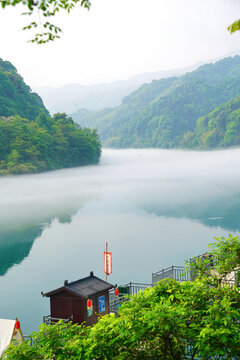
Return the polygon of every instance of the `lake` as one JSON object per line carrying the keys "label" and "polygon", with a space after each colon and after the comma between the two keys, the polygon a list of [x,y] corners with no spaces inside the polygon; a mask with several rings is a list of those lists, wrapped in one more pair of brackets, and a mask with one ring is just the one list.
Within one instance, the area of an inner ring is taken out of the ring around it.
{"label": "lake", "polygon": [[104,149],[99,165],[57,171],[35,175],[0,178],[0,282],[1,296],[0,317],[5,318],[19,317],[24,334],[28,335],[32,330],[36,330],[42,320],[42,316],[50,313],[49,299],[41,297],[41,291],[45,292],[62,286],[65,279],[72,281],[87,276],[92,269],[95,275],[104,279],[103,266],[103,256],[106,240],[113,255],[113,272],[108,281],[119,285],[130,281],[151,283],[151,273],[172,265],[184,265],[185,260],[204,252],[215,237],[240,234],[240,149],[205,152],[195,152],[175,150],[116,150]]}

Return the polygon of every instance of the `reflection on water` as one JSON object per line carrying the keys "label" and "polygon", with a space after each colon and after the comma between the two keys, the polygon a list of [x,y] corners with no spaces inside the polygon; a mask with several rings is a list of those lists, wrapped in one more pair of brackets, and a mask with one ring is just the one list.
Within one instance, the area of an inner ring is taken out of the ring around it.
{"label": "reflection on water", "polygon": [[4,275],[8,270],[11,267],[16,264],[19,264],[24,258],[28,256],[34,241],[37,237],[41,235],[42,230],[42,226],[34,226],[30,227],[25,227],[16,229],[13,231],[5,232],[1,231],[0,234],[0,276]]}
{"label": "reflection on water", "polygon": [[[23,259],[28,256],[34,242],[37,238],[41,236],[43,229],[50,225],[53,219],[51,217],[48,221],[44,217],[44,223],[36,224],[15,224],[19,226],[9,229],[8,224],[2,224],[0,231],[0,276],[4,275],[13,265],[17,265],[21,263]],[[67,214],[65,213],[58,215],[56,214],[54,218],[57,218],[60,223],[70,223],[73,215],[78,211],[76,210]]]}
{"label": "reflection on water", "polygon": [[233,235],[240,231],[239,217],[240,213],[240,149],[233,150],[203,153],[168,150],[137,150],[104,150],[101,165],[63,170],[39,175],[21,176],[0,179],[0,259],[1,317],[13,318],[17,316],[21,319],[25,334],[37,328],[43,316],[49,314],[49,300],[41,297],[40,292],[45,292],[61,285],[64,279],[73,280],[86,276],[92,269],[97,276],[103,277],[103,250],[107,240],[113,255],[113,273],[109,279],[112,284],[132,281],[151,282],[151,273],[169,265],[182,265],[185,259],[204,252],[214,236],[227,236],[230,231]]}
{"label": "reflection on water", "polygon": [[182,218],[186,218],[199,221],[204,224],[210,227],[214,227],[218,226],[230,232],[235,231],[240,231],[240,193],[233,196],[224,196],[224,192],[222,195],[214,199],[207,199],[205,198],[200,200],[196,203],[184,203],[179,207],[172,204],[152,204],[144,207],[147,212],[156,214],[158,216],[162,216]]}

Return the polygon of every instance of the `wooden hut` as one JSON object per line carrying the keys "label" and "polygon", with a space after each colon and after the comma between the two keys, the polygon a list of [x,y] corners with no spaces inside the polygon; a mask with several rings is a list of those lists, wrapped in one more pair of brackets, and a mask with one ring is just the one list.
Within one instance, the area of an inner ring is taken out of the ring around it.
{"label": "wooden hut", "polygon": [[[86,322],[86,325],[91,325],[97,322],[98,317],[109,313],[109,290],[115,287],[104,280],[94,276],[93,272],[90,272],[90,276],[73,282],[64,281],[64,286],[41,295],[50,297],[50,315],[45,317],[45,322],[53,322],[58,320],[56,319],[63,319],[66,321],[70,321],[81,324],[82,322]],[[87,306],[87,303],[91,303],[91,306]]]}

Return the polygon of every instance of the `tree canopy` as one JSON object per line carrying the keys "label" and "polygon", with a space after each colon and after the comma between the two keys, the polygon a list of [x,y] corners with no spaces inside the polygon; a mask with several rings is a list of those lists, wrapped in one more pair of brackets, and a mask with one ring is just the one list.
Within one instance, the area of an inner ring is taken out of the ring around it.
{"label": "tree canopy", "polygon": [[0,116],[5,116],[18,115],[33,120],[38,116],[40,112],[44,112],[47,116],[49,114],[42,101],[42,100],[38,94],[34,93],[30,88],[24,81],[22,77],[18,73],[16,68],[8,61],[3,61],[0,57]]}
{"label": "tree canopy", "polygon": [[[27,11],[22,14],[30,16],[37,13],[39,20],[31,22],[22,29],[27,30],[34,29],[36,32],[33,39],[29,41],[34,43],[41,44],[60,38],[60,35],[62,31],[60,28],[48,21],[48,19],[54,16],[62,10],[69,13],[75,6],[79,5],[88,9],[89,9],[91,5],[90,0],[30,0],[0,0],[3,9],[9,6],[14,6],[20,5],[24,6]],[[46,19],[46,22],[41,20]]]}
{"label": "tree canopy", "polygon": [[231,24],[228,28],[228,30],[229,30],[231,34],[235,32],[240,30],[240,19],[236,21]]}
{"label": "tree canopy", "polygon": [[17,116],[3,118],[0,117],[0,175],[35,173],[50,170],[93,164],[97,164],[101,154],[101,146],[97,131],[86,128],[83,129],[65,114],[56,113],[53,117],[47,116],[42,111],[34,122]]}
{"label": "tree canopy", "polygon": [[[60,35],[62,31],[59,27],[48,21],[47,19],[51,18],[56,15],[59,11],[63,10],[69,13],[73,9],[78,5],[90,9],[91,5],[90,0],[28,0],[0,0],[3,9],[9,6],[16,6],[20,4],[26,8],[26,12],[23,13],[23,15],[32,15],[37,13],[39,20],[31,22],[22,29],[26,30],[35,29],[36,31],[34,38],[30,41],[34,43],[41,44],[60,38]],[[227,29],[232,33],[240,29],[240,19],[231,24]],[[46,21],[42,23],[42,19],[46,19]]]}

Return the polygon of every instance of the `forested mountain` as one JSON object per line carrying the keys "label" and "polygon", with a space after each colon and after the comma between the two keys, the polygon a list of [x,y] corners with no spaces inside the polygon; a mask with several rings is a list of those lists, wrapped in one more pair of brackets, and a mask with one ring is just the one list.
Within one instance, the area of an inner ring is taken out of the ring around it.
{"label": "forested mountain", "polygon": [[[73,114],[73,118],[84,126],[96,127],[99,131],[105,146],[120,147],[158,147],[162,148],[187,147],[197,147],[202,148],[204,142],[194,140],[195,136],[199,136],[200,117],[204,116],[211,112],[217,107],[240,94],[240,57],[236,56],[224,59],[214,64],[203,65],[196,70],[181,77],[174,77],[153,82],[142,86],[136,91],[124,98],[121,105],[112,109],[106,109],[100,112],[82,110]],[[219,144],[215,142],[215,146],[234,145],[231,141]],[[196,128],[198,125],[198,135],[195,135]],[[210,137],[207,143],[211,142]]]}
{"label": "forested mountain", "polygon": [[0,175],[31,173],[62,168],[98,163],[101,152],[101,145],[98,135],[95,130],[91,130],[87,128],[83,129],[65,114],[58,113],[51,118],[40,97],[36,94],[31,92],[31,90],[24,82],[13,65],[6,61],[0,60]]}
{"label": "forested mountain", "polygon": [[30,87],[25,84],[21,76],[17,72],[16,68],[8,61],[3,61],[0,57],[0,116],[6,116],[17,115],[28,118],[30,120],[34,120],[42,110],[45,114],[49,114],[48,113],[40,97],[35,93],[31,92]]}
{"label": "forested mountain", "polygon": [[213,111],[207,115],[198,119],[196,125],[195,131],[185,133],[183,138],[180,144],[183,147],[198,149],[206,149],[222,147],[233,146],[240,146],[240,95],[237,97],[232,99],[228,102],[223,104],[218,107]]}

